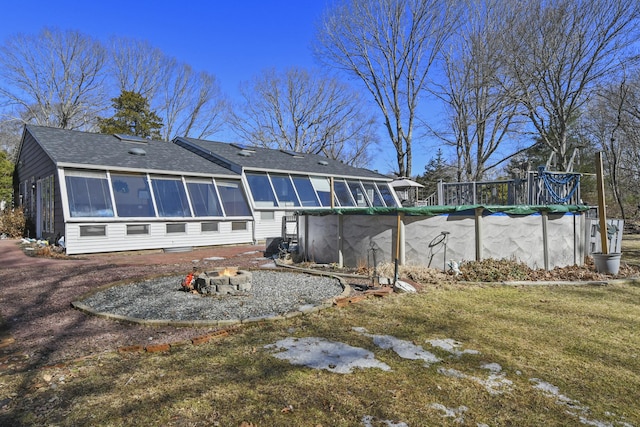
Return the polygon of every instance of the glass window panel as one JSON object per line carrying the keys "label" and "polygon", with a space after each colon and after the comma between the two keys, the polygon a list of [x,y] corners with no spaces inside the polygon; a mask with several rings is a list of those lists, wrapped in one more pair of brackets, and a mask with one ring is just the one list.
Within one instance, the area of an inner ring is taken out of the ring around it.
{"label": "glass window panel", "polygon": [[347,181],[347,184],[355,201],[356,201],[356,206],[361,207],[368,207],[369,204],[365,196],[364,191],[362,187],[358,181]]}
{"label": "glass window panel", "polygon": [[119,217],[155,217],[155,210],[151,199],[150,192],[146,177],[142,175],[125,175],[111,174],[111,181],[114,194],[117,213]]}
{"label": "glass window panel", "polygon": [[271,221],[275,219],[275,216],[274,211],[264,211],[260,212],[260,219],[264,221],[267,220],[271,220]]}
{"label": "glass window panel", "polygon": [[283,207],[292,206],[300,206],[300,203],[295,192],[293,185],[288,175],[279,175],[272,174],[270,177],[274,188],[279,202],[279,206]]}
{"label": "glass window panel", "polygon": [[322,206],[329,207],[331,206],[330,183],[328,178],[324,177],[310,177],[311,182],[317,194]]}
{"label": "glass window panel", "polygon": [[227,217],[228,216],[250,216],[251,212],[242,189],[240,181],[223,181],[217,180],[216,182],[217,188]]}
{"label": "glass window panel", "polygon": [[389,188],[388,184],[381,183],[377,183],[376,185],[379,190],[381,195],[385,202],[387,206],[392,207],[397,207],[397,205],[395,199],[392,194],[390,189]]}
{"label": "glass window panel", "polygon": [[80,237],[91,237],[106,236],[106,225],[80,225]]}
{"label": "glass window panel", "polygon": [[212,182],[187,182],[187,186],[191,200],[195,216],[199,217],[208,216],[223,216],[222,210],[214,186]]}
{"label": "glass window panel", "polygon": [[334,189],[335,195],[341,206],[345,207],[350,206],[355,206],[351,196],[351,193],[346,183],[342,180],[334,180]]}
{"label": "glass window panel", "polygon": [[105,174],[104,178],[73,176],[65,176],[65,180],[67,189],[67,195],[70,217],[113,217],[114,215],[108,183]]}
{"label": "glass window panel", "polygon": [[166,224],[166,233],[186,233],[186,223],[169,223],[171,224]]}
{"label": "glass window panel", "polygon": [[320,206],[318,199],[314,190],[314,188],[309,178],[305,176],[291,176],[299,196],[302,206],[309,207]]}
{"label": "glass window panel", "polygon": [[166,179],[152,178],[152,185],[159,217],[190,217],[191,215],[186,194],[182,180],[172,179]]}
{"label": "glass window panel", "polygon": [[131,224],[126,226],[126,231],[127,235],[148,235],[149,233],[149,224]]}
{"label": "glass window panel", "polygon": [[219,226],[218,227],[218,222],[205,222],[201,223],[201,231],[204,232],[218,232]]}
{"label": "glass window panel", "polygon": [[375,184],[371,182],[362,182],[366,194],[370,202],[376,207],[383,207],[386,205],[384,201],[380,195],[377,189]]}
{"label": "glass window panel", "polygon": [[268,176],[265,174],[252,173],[252,174],[247,173],[246,176],[253,199],[255,203],[256,207],[275,207],[277,204],[276,199],[270,184]]}
{"label": "glass window panel", "polygon": [[231,223],[232,232],[233,231],[246,231],[247,229],[247,222],[235,222],[235,221]]}

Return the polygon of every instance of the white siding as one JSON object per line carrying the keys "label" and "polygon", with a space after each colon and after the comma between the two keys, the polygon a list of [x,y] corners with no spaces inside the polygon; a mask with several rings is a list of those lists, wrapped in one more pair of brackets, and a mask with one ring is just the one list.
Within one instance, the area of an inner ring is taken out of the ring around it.
{"label": "white siding", "polygon": [[255,237],[257,241],[265,240],[268,238],[277,237],[281,236],[282,232],[282,219],[287,212],[285,211],[272,211],[274,214],[274,218],[265,220],[261,219],[261,211],[254,211],[256,227],[256,233]]}
{"label": "white siding", "polygon": [[[165,249],[187,247],[209,246],[253,243],[253,222],[249,220],[237,220],[232,221],[228,220],[219,222],[218,232],[201,232],[201,223],[210,221],[192,221],[186,222],[186,233],[166,233],[166,225],[170,222],[162,221],[101,222],[73,223],[67,223],[65,241],[67,255],[78,254],[153,249]],[[90,237],[80,237],[80,226],[102,224],[106,225],[106,236]],[[127,224],[150,224],[149,235],[126,235]],[[248,222],[246,230],[232,231],[232,222]]]}

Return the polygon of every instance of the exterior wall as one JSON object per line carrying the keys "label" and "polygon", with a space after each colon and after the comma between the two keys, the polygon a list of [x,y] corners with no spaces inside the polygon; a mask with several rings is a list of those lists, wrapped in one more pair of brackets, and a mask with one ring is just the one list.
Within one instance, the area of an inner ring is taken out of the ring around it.
{"label": "exterior wall", "polygon": [[[45,152],[29,133],[25,133],[18,160],[15,173],[15,181],[18,187],[14,189],[18,203],[23,207],[28,222],[29,236],[39,238],[53,238],[59,235],[64,235],[64,222],[59,181],[56,166]],[[38,181],[53,174],[54,179],[54,231],[36,236],[36,227],[38,203]]]}
{"label": "exterior wall", "polygon": [[[285,211],[270,210],[268,211],[260,210],[262,211],[254,211],[255,227],[255,241],[261,241],[275,237],[280,237],[282,233],[282,218],[288,213]],[[263,219],[263,211],[267,214],[273,213],[273,219]]]}
{"label": "exterior wall", "polygon": [[[247,220],[219,221],[218,231],[206,232],[201,231],[201,221],[175,221],[181,223],[186,223],[186,233],[166,233],[166,225],[173,222],[151,220],[147,221],[107,222],[75,222],[67,224],[65,237],[68,255],[77,254],[152,249],[165,249],[249,243],[253,243],[253,221]],[[80,235],[80,227],[88,225],[106,225],[106,236],[85,237]],[[149,235],[127,235],[127,224],[149,224]],[[233,222],[247,222],[247,230],[232,230]]]}
{"label": "exterior wall", "polygon": [[[584,232],[584,216],[580,213],[515,215],[480,213],[476,216],[474,210],[459,213],[433,216],[411,216],[401,217],[399,259],[400,264],[419,265],[446,270],[445,264],[452,260],[459,262],[481,259],[512,259],[523,262],[532,268],[551,268],[572,265],[583,265],[585,255]],[[392,262],[396,257],[397,216],[371,215],[345,215],[309,216],[305,215],[300,218],[300,251],[308,260],[324,263],[339,263],[342,252],[344,266],[355,267],[369,258],[372,246],[376,247],[376,258],[378,262]]]}

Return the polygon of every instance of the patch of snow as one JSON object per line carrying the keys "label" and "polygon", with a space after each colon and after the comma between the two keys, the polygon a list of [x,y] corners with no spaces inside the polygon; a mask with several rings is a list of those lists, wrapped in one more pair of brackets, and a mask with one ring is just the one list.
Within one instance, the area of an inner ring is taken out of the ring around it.
{"label": "patch of snow", "polygon": [[476,350],[469,349],[465,350],[458,350],[463,345],[459,342],[449,338],[444,339],[440,339],[426,340],[434,347],[436,347],[448,352],[458,357],[462,356],[464,354],[480,354],[480,352]]}
{"label": "patch of snow", "polygon": [[542,391],[544,396],[550,398],[555,398],[557,404],[565,405],[572,408],[584,411],[586,408],[581,407],[578,401],[572,399],[560,393],[558,387],[537,378],[531,378],[530,381],[535,384],[533,387]]}
{"label": "patch of snow", "polygon": [[365,328],[358,327],[354,327],[353,330],[373,339],[375,345],[383,349],[391,349],[402,358],[413,360],[422,360],[426,363],[423,365],[427,367],[431,364],[440,362],[442,359],[418,346],[408,341],[399,339],[388,335],[382,335],[368,334]]}
{"label": "patch of snow", "polygon": [[255,250],[253,251],[251,251],[243,252],[242,255],[248,255],[258,253],[262,251]]}
{"label": "patch of snow", "polygon": [[273,269],[277,268],[277,266],[274,261],[270,262],[260,265],[261,268],[269,269]]}
{"label": "patch of snow", "polygon": [[465,374],[458,370],[451,368],[448,369],[444,368],[439,368],[437,372],[448,377],[457,378],[461,379],[468,378],[468,375]]}
{"label": "patch of snow", "polygon": [[[568,408],[567,413],[574,416],[577,416],[581,424],[598,427],[612,427],[615,425],[620,425],[624,427],[633,427],[633,425],[623,421],[625,417],[620,417],[620,419],[613,422],[588,419],[586,416],[590,411],[589,407],[581,405],[579,401],[570,398],[560,393],[559,388],[549,383],[537,378],[531,378],[530,381],[535,384],[532,386],[536,389],[541,390],[544,396],[548,398],[554,398],[556,404],[565,406]],[[619,418],[616,414],[608,412],[605,414],[608,416]]]}
{"label": "patch of snow", "polygon": [[603,422],[595,420],[590,420],[580,415],[579,420],[582,424],[591,426],[600,427],[613,427],[613,424],[609,422]]}
{"label": "patch of snow", "polygon": [[466,374],[458,370],[450,368],[450,369],[441,368],[437,369],[440,374],[450,377],[462,379],[469,379],[483,386],[491,395],[498,395],[512,390],[513,382],[507,379],[499,364],[491,363],[493,364],[488,364],[482,365],[482,367],[491,371],[491,374],[485,379]]}
{"label": "patch of snow", "polygon": [[217,256],[211,256],[213,257],[204,258],[205,261],[214,261],[223,260],[226,258]]}
{"label": "patch of snow", "polygon": [[329,341],[323,338],[312,337],[298,338],[288,337],[273,344],[265,345],[266,349],[284,349],[284,351],[273,354],[274,357],[284,360],[296,365],[302,365],[316,369],[325,369],[332,372],[341,374],[352,373],[354,368],[377,368],[387,371],[392,371],[388,365],[375,359],[375,355],[368,350],[337,342]]}
{"label": "patch of snow", "polygon": [[464,415],[468,410],[469,408],[463,405],[456,408],[449,408],[441,404],[437,403],[433,403],[429,406],[432,408],[443,412],[442,417],[447,418],[454,418],[453,422],[464,424]]}
{"label": "patch of snow", "polygon": [[388,420],[378,420],[374,417],[369,415],[365,415],[362,419],[362,422],[365,427],[372,427],[374,426],[373,422],[375,421],[378,423],[384,423],[389,427],[408,427],[408,424],[401,422],[396,423],[392,421]]}

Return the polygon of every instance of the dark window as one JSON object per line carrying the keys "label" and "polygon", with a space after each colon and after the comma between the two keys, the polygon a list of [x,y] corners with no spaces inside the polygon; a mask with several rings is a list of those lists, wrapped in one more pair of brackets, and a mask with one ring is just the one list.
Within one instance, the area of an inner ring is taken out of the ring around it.
{"label": "dark window", "polygon": [[379,191],[387,206],[392,207],[396,207],[397,205],[395,200],[388,185],[389,184],[379,183],[377,184],[376,184]]}
{"label": "dark window", "polygon": [[384,207],[385,203],[378,191],[375,184],[371,182],[362,182],[363,186],[368,199],[373,206],[378,207]]}
{"label": "dark window", "polygon": [[148,235],[149,233],[149,224],[130,224],[126,226],[127,231],[127,235]]}
{"label": "dark window", "polygon": [[208,216],[223,216],[222,210],[214,186],[212,182],[207,183],[203,182],[188,182],[187,186],[191,200],[195,216],[199,217]]}
{"label": "dark window", "polygon": [[201,231],[204,232],[217,232],[219,229],[219,223],[217,222],[205,222],[201,223]]}
{"label": "dark window", "polygon": [[364,193],[364,191],[362,187],[358,181],[347,181],[348,186],[355,201],[358,207],[368,207],[369,205]]}
{"label": "dark window", "polygon": [[106,225],[80,225],[80,237],[93,237],[106,236]]}
{"label": "dark window", "polygon": [[171,224],[166,224],[166,233],[185,233],[186,231],[186,223],[169,223]]}
{"label": "dark window", "polygon": [[276,192],[280,207],[300,206],[300,202],[299,202],[294,189],[292,182],[288,175],[277,175],[273,174],[270,175],[273,186]]}
{"label": "dark window", "polygon": [[190,217],[191,214],[184,186],[182,180],[172,179],[166,179],[152,178],[152,185],[159,217]]}
{"label": "dark window", "polygon": [[309,207],[316,207],[320,205],[312,184],[309,178],[305,176],[292,176],[292,179],[299,196],[302,206]]}
{"label": "dark window", "polygon": [[246,231],[247,229],[247,222],[243,222],[232,222],[231,225],[232,231]]}
{"label": "dark window", "polygon": [[348,206],[354,206],[354,203],[351,197],[351,193],[345,182],[342,180],[334,180],[334,191],[335,195],[339,202],[341,206],[345,207]]}
{"label": "dark window", "polygon": [[256,207],[273,207],[277,205],[276,199],[267,175],[265,174],[253,173],[251,174],[246,174],[247,181]]}
{"label": "dark window", "polygon": [[146,177],[142,175],[123,175],[111,174],[111,182],[115,199],[117,213],[119,217],[155,217],[155,212],[151,198],[150,191]]}
{"label": "dark window", "polygon": [[226,216],[250,216],[251,212],[241,187],[240,181],[225,181],[217,180],[216,183],[224,209]]}

